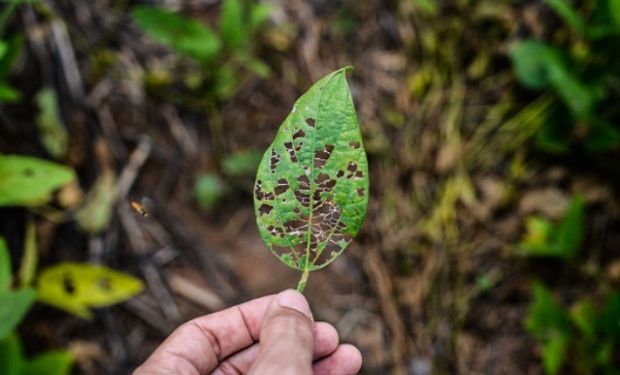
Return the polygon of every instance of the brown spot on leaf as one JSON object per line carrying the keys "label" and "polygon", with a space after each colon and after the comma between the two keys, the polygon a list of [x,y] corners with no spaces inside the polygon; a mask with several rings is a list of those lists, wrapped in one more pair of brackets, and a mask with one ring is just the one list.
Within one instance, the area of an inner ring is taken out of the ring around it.
{"label": "brown spot on leaf", "polygon": [[275,187],[274,191],[276,195],[278,195],[282,194],[288,190],[289,186],[288,181],[285,179],[280,179],[278,181],[278,185]]}
{"label": "brown spot on leaf", "polygon": [[297,139],[305,136],[305,132],[301,129],[298,130],[298,131],[293,134],[293,140]]}
{"label": "brown spot on leaf", "polygon": [[350,144],[348,145],[354,149],[359,149],[361,145],[359,144],[361,143],[353,141],[349,143]]}
{"label": "brown spot on leaf", "polygon": [[365,192],[363,188],[359,188],[358,190],[357,188],[357,192],[360,197],[363,197],[365,193]]}
{"label": "brown spot on leaf", "polygon": [[316,120],[312,118],[308,118],[305,120],[306,122],[309,126],[314,128],[316,123]]}
{"label": "brown spot on leaf", "polygon": [[270,167],[271,173],[275,173],[275,170],[277,166],[280,161],[280,157],[276,150],[273,147],[272,150],[270,161]]}
{"label": "brown spot on leaf", "polygon": [[269,214],[273,208],[273,206],[266,204],[262,204],[259,208],[259,212],[261,215],[264,214]]}

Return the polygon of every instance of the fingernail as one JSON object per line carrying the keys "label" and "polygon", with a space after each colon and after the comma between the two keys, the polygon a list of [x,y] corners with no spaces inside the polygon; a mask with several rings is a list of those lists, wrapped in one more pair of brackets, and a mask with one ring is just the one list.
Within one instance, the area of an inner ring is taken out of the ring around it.
{"label": "fingernail", "polygon": [[307,316],[308,318],[313,319],[311,311],[307,301],[304,296],[300,293],[291,289],[288,289],[278,294],[277,300],[280,306],[298,311]]}

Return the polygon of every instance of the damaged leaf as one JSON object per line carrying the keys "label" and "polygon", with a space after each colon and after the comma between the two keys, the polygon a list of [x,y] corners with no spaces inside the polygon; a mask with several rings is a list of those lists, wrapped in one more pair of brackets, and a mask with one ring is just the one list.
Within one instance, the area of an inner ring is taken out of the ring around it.
{"label": "damaged leaf", "polygon": [[143,288],[142,282],[134,276],[119,272],[106,267],[85,263],[64,262],[44,270],[39,277],[37,288],[39,301],[53,306],[83,318],[90,319],[92,315],[90,308],[104,307],[122,302],[141,292]]}
{"label": "damaged leaf", "polygon": [[345,75],[350,68],[342,68],[327,75],[312,86],[295,104],[291,112],[281,125],[274,141],[265,152],[258,168],[254,190],[255,213],[260,234],[267,247],[285,264],[303,272],[298,288],[303,291],[309,272],[326,266],[343,252],[361,227],[366,214],[369,182],[367,160],[352,98]]}

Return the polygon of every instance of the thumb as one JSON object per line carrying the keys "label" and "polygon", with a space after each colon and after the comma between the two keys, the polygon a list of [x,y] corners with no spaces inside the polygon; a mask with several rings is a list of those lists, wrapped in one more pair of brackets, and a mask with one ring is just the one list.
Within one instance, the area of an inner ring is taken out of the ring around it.
{"label": "thumb", "polygon": [[314,339],[313,319],[308,303],[302,294],[292,290],[287,290],[278,294],[271,303],[267,311],[261,327],[260,338],[260,354],[248,373],[253,375],[272,374],[292,374],[308,375],[312,374],[312,366]]}

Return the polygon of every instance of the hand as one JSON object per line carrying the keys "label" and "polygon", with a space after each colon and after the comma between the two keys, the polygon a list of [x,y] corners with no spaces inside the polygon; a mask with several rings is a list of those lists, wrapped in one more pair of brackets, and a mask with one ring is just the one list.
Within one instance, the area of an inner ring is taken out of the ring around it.
{"label": "hand", "polygon": [[362,359],[359,350],[352,345],[340,344],[337,332],[333,326],[324,322],[314,322],[309,306],[303,295],[292,290],[287,290],[277,295],[262,297],[222,311],[194,319],[178,327],[134,373],[134,375],[157,374],[221,374],[281,374],[285,375],[334,374],[342,375],[355,374],[361,369]]}

